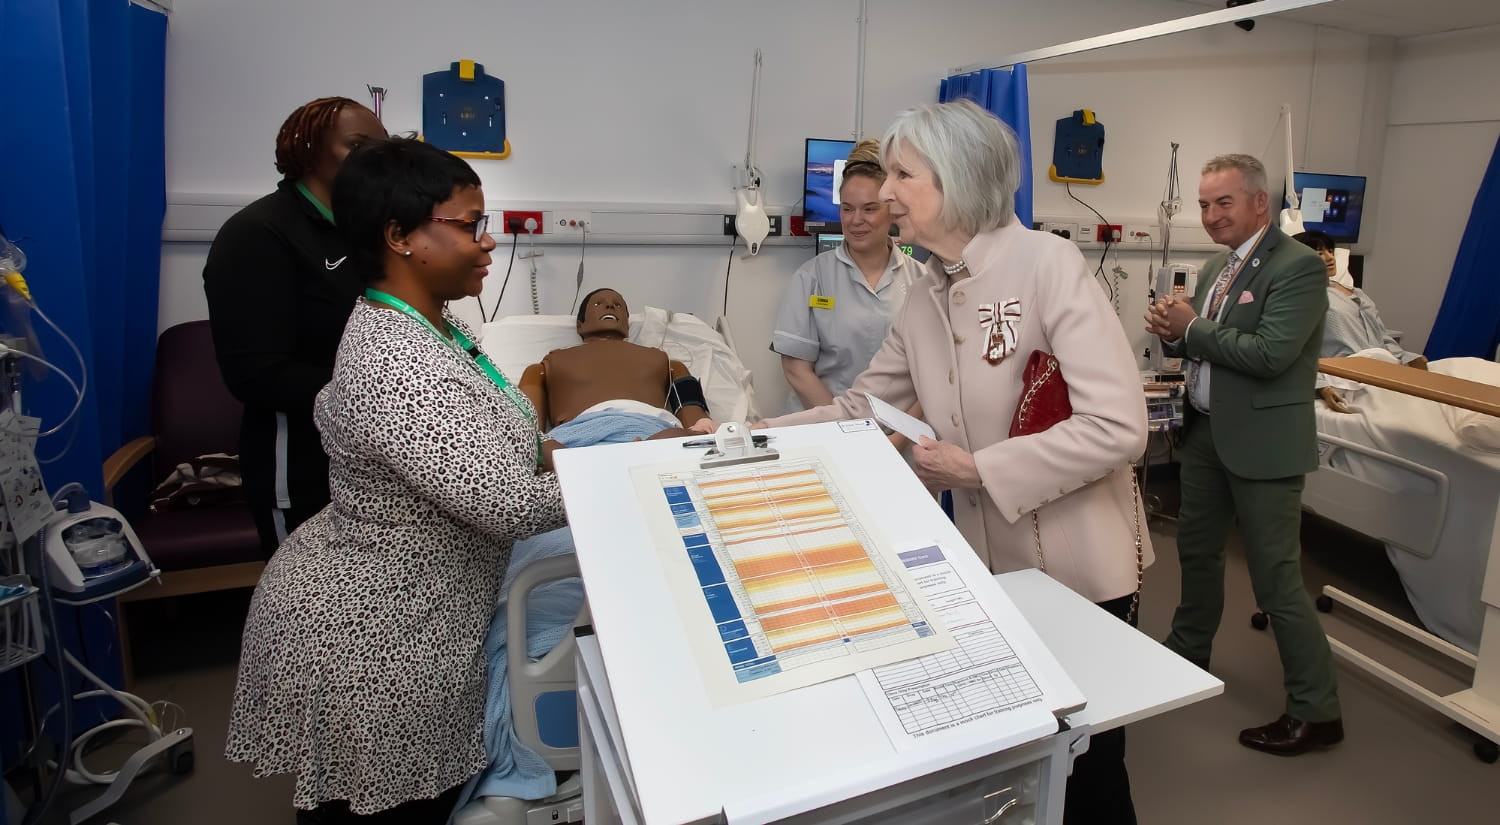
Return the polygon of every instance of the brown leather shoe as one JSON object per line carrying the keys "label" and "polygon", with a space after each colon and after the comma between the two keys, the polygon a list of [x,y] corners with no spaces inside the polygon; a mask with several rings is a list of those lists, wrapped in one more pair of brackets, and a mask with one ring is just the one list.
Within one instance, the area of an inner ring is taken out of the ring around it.
{"label": "brown leather shoe", "polygon": [[1245,729],[1239,735],[1239,742],[1246,747],[1276,755],[1293,756],[1303,754],[1310,750],[1330,747],[1342,741],[1344,737],[1341,718],[1325,722],[1305,722],[1284,714],[1276,721],[1260,727]]}

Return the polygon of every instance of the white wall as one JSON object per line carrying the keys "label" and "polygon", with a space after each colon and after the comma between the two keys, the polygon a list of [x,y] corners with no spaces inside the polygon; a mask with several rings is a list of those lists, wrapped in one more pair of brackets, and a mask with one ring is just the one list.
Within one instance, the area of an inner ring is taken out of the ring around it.
{"label": "white wall", "polygon": [[1378,250],[1366,261],[1366,289],[1375,300],[1388,326],[1405,331],[1403,343],[1411,351],[1421,351],[1427,342],[1450,275],[1475,196],[1500,135],[1500,96],[1494,95],[1493,80],[1500,75],[1500,26],[1469,31],[1397,40],[1388,125],[1382,169],[1383,186],[1376,204]]}
{"label": "white wall", "polygon": [[[578,0],[566,4],[460,0],[322,0],[197,0],[177,4],[168,37],[168,200],[198,193],[249,199],[272,189],[274,133],[287,113],[310,98],[337,93],[365,101],[364,83],[388,87],[385,120],[393,132],[420,128],[420,76],[461,58],[473,58],[506,81],[511,159],[475,162],[491,202],[721,203],[731,212],[731,165],[743,161],[753,49],[764,50],[758,158],[769,203],[783,211],[800,197],[803,138],[845,138],[853,130],[858,1],[765,0],[752,6],[687,0]],[[1370,37],[1267,18],[1250,34],[1229,25],[1037,64],[1030,68],[1037,214],[1093,218],[1047,178],[1054,121],[1081,107],[1093,109],[1107,129],[1105,185],[1073,189],[1113,222],[1153,217],[1164,186],[1170,140],[1182,143],[1179,165],[1187,206],[1177,222],[1194,226],[1197,169],[1207,157],[1231,150],[1262,155],[1279,175],[1278,106],[1292,104],[1297,148],[1324,170],[1377,175],[1366,163],[1371,92]],[[870,1],[864,131],[876,137],[897,110],[935,99],[937,82],[951,68],[1034,48],[1200,12],[1201,7],[1163,0],[1058,0],[1046,5],[1009,0]],[[712,318],[722,307],[727,246],[590,246],[583,288],[616,285],[636,304],[662,305]],[[777,301],[790,272],[812,253],[807,247],[769,246],[754,260],[734,259],[730,315],[765,409],[773,409],[785,392],[776,358],[764,348]],[[164,244],[160,325],[205,317],[200,275],[206,243]],[[542,312],[571,311],[579,249],[549,246],[539,264]],[[1120,314],[1138,349],[1146,341],[1140,325],[1150,255],[1138,250],[1119,256],[1129,272]],[[525,265],[518,262],[500,312],[531,311]],[[493,307],[504,271],[501,247],[484,298]],[[1309,112],[1312,91],[1333,105]],[[1172,256],[1199,261],[1202,252]]]}
{"label": "white wall", "polygon": [[[1066,188],[1047,179],[1055,121],[1078,108],[1091,108],[1106,127],[1105,183],[1096,187],[1074,185],[1071,191],[1116,224],[1154,217],[1165,188],[1171,143],[1179,143],[1178,168],[1183,205],[1174,222],[1173,245],[1208,241],[1200,226],[1196,204],[1199,170],[1207,159],[1226,152],[1250,153],[1266,162],[1273,192],[1279,193],[1285,173],[1285,127],[1279,124],[1281,105],[1290,105],[1296,168],[1330,172],[1373,175],[1376,169],[1359,155],[1362,117],[1368,105],[1382,106],[1383,93],[1366,103],[1366,86],[1383,82],[1371,69],[1372,37],[1272,19],[1260,20],[1252,33],[1228,25],[1041,63],[1029,68],[1037,214],[1097,223],[1094,214],[1068,197]],[[1135,252],[1119,256],[1130,277],[1121,289],[1120,314],[1137,354],[1150,343],[1142,324],[1150,275],[1160,256]],[[1208,252],[1177,251],[1170,259],[1200,265]],[[1085,257],[1097,263],[1100,251],[1088,251]],[[1308,105],[1315,97],[1321,102],[1315,110]]]}

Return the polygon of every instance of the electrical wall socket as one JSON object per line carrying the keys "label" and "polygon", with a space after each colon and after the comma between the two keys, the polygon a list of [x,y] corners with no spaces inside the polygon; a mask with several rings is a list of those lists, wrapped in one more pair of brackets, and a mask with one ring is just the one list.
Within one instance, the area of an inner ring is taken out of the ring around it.
{"label": "electrical wall socket", "polygon": [[[512,210],[506,210],[499,213],[504,220],[497,222],[495,217],[491,218],[490,230],[491,234],[543,234],[546,230],[544,213],[540,211]],[[535,222],[529,230],[526,225],[527,220]]]}
{"label": "electrical wall socket", "polygon": [[[1111,224],[1098,224],[1095,229],[1095,237],[1099,242],[1120,243],[1123,239],[1123,229],[1121,225]],[[1081,227],[1081,232],[1082,230],[1087,227]]]}
{"label": "electrical wall socket", "polygon": [[[783,216],[779,215],[769,215],[768,217],[770,224],[769,236],[781,236],[783,228]],[[727,236],[737,235],[736,224],[736,215],[726,214],[723,217],[723,234]]]}
{"label": "electrical wall socket", "polygon": [[548,232],[565,235],[570,234],[576,234],[580,235],[588,231],[591,225],[591,212],[579,210],[556,210],[547,213],[545,222]]}
{"label": "electrical wall socket", "polygon": [[1042,225],[1043,230],[1047,231],[1069,240],[1077,241],[1079,233],[1079,225],[1075,223],[1048,222]]}
{"label": "electrical wall socket", "polygon": [[1079,226],[1078,234],[1072,239],[1081,244],[1094,242],[1096,239],[1095,225],[1085,224]]}
{"label": "electrical wall socket", "polygon": [[1155,242],[1154,226],[1146,225],[1128,225],[1124,227],[1124,237],[1121,243],[1131,244],[1136,243],[1149,244]]}

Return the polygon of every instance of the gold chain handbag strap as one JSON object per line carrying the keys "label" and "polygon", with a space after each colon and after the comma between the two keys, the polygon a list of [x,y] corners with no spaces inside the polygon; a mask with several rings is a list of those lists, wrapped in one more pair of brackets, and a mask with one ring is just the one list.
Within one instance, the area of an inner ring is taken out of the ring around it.
{"label": "gold chain handbag strap", "polygon": [[1144,567],[1142,534],[1141,527],[1141,512],[1140,493],[1136,476],[1133,467],[1127,470],[1130,475],[1132,490],[1132,506],[1134,513],[1134,541],[1137,570],[1137,584],[1126,619],[1127,623],[1134,624],[1137,616],[1143,580]]}
{"label": "gold chain handbag strap", "polygon": [[1049,355],[1046,359],[1044,370],[1041,375],[1026,388],[1019,405],[1017,417],[1023,428],[1026,420],[1029,416],[1031,406],[1035,395],[1057,369],[1057,362],[1054,356]]}
{"label": "gold chain handbag strap", "polygon": [[[1138,483],[1133,468],[1128,470],[1132,489],[1132,507],[1134,515],[1134,543],[1136,562],[1137,586],[1132,596],[1132,600],[1125,621],[1133,624],[1138,612],[1144,569],[1143,546],[1140,515],[1141,511]],[[1031,512],[1032,518],[1037,568],[1045,574],[1046,566],[1040,536],[1038,512],[1039,508]]]}
{"label": "gold chain handbag strap", "polygon": [[1038,510],[1032,510],[1033,531],[1035,540],[1035,552],[1037,564],[1037,569],[1044,573],[1046,572],[1046,566],[1041,544],[1039,527]]}
{"label": "gold chain handbag strap", "polygon": [[[1027,386],[1019,406],[1019,412],[1018,417],[1023,426],[1029,415],[1030,409],[1036,393],[1056,369],[1057,363],[1056,358],[1048,355],[1042,374]],[[1046,566],[1040,539],[1039,522],[1037,510],[1032,510],[1032,517],[1037,569],[1046,572]]]}

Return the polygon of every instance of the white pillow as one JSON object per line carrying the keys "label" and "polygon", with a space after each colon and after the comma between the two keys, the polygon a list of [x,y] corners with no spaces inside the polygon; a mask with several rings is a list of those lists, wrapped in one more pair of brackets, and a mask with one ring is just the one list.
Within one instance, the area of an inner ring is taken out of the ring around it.
{"label": "white pillow", "polygon": [[1335,248],[1334,253],[1336,265],[1336,272],[1333,281],[1351,290],[1355,288],[1354,280],[1349,271],[1349,264],[1350,250],[1346,248]]}
{"label": "white pillow", "polygon": [[[1500,417],[1447,405],[1441,405],[1444,416],[1459,442],[1474,449],[1492,453],[1500,453]],[[1500,386],[1500,364],[1472,356],[1438,360],[1429,364],[1429,371],[1493,386]]]}
{"label": "white pillow", "polygon": [[[684,364],[703,386],[712,417],[722,421],[749,421],[755,416],[749,371],[714,329],[693,315],[646,306],[642,311],[632,314],[629,340],[640,345],[663,349],[672,358]],[[576,328],[576,317],[564,315],[515,315],[484,324],[479,345],[511,383],[518,383],[526,367],[539,362],[551,351],[581,344]]]}
{"label": "white pillow", "polygon": [[[551,351],[580,344],[581,340],[576,331],[576,317],[565,315],[512,315],[484,324],[479,345],[511,383],[518,383],[526,367],[538,363]],[[641,320],[633,318],[631,322],[632,339],[640,329]]]}
{"label": "white pillow", "polygon": [[712,417],[719,421],[749,422],[758,419],[753,403],[751,375],[723,335],[695,316],[647,306],[641,328],[636,328],[633,317],[631,341],[638,344],[663,349],[674,359],[684,364],[701,383]]}

